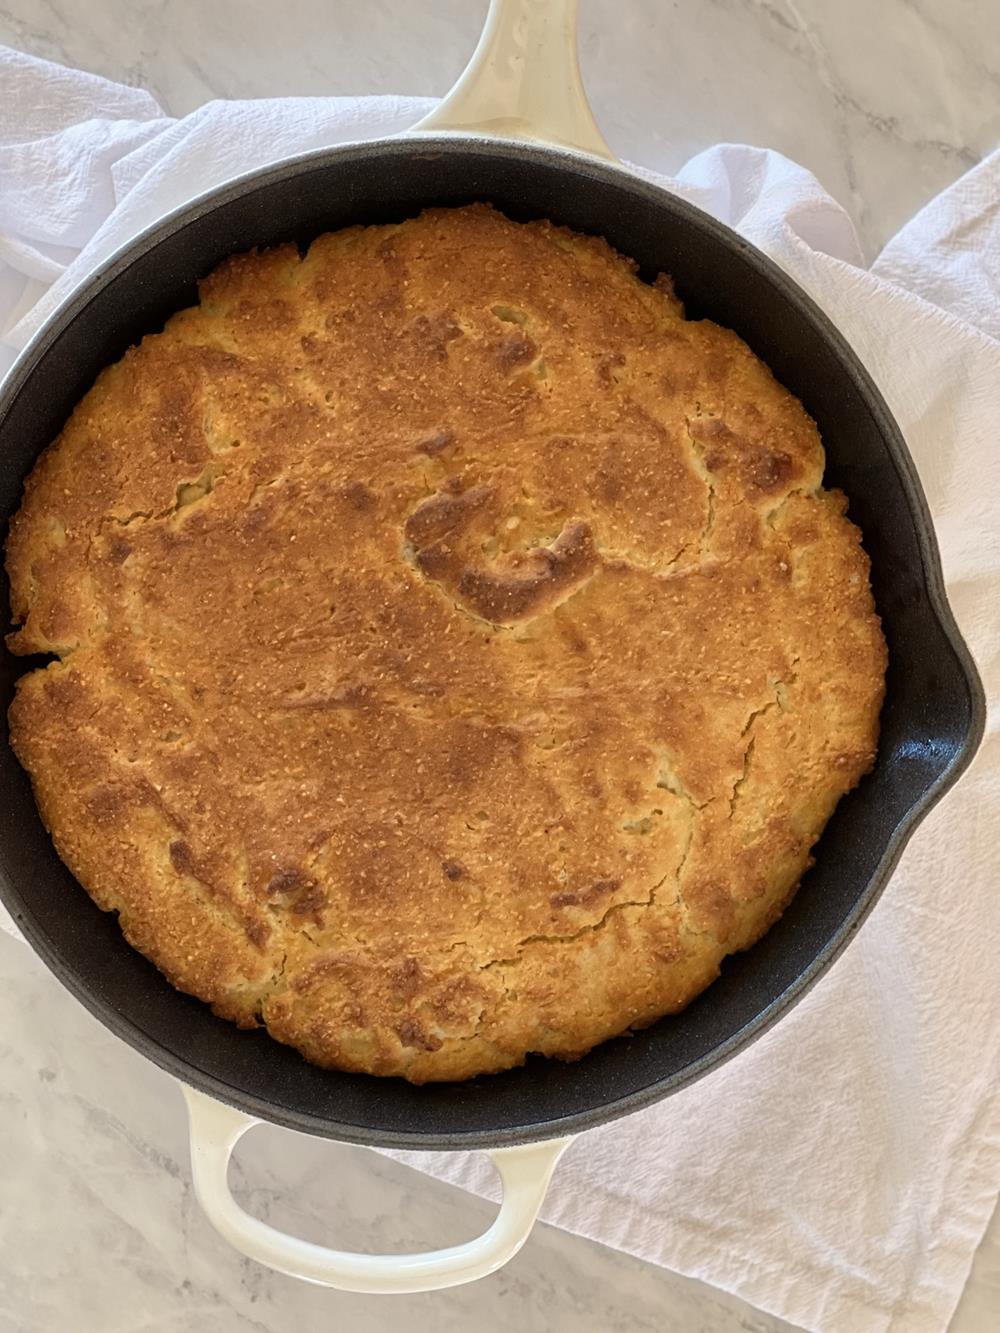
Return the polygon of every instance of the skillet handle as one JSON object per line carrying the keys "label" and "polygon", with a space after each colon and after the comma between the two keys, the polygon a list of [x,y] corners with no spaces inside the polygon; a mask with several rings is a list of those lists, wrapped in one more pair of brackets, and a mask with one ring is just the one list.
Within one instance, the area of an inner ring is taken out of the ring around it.
{"label": "skillet handle", "polygon": [[367,1294],[425,1292],[470,1282],[496,1271],[517,1253],[530,1233],[556,1164],[572,1138],[554,1139],[531,1145],[494,1150],[489,1153],[503,1184],[503,1198],[498,1217],[484,1234],[463,1244],[423,1254],[373,1255],[334,1250],[285,1234],[245,1212],[232,1197],[226,1181],[230,1157],[241,1136],[260,1121],[181,1084],[188,1105],[193,1182],[199,1202],[215,1229],[241,1253],[282,1273],[324,1286]]}
{"label": "skillet handle", "polygon": [[577,0],[491,0],[482,36],[466,68],[440,104],[412,129],[411,133],[481,134],[493,138],[545,143],[566,147],[606,159],[615,160],[595,122],[580,78],[576,32]]}

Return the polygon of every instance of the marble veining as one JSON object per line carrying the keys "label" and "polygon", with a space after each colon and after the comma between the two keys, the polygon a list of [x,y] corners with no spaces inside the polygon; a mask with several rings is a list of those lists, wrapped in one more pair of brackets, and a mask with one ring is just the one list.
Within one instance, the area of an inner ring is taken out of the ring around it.
{"label": "marble veining", "polygon": [[[212,1232],[191,1195],[181,1096],[170,1079],[112,1037],[63,991],[29,950],[0,934],[0,1333],[170,1333],[210,1327],[214,1333],[317,1333],[330,1327],[376,1333],[402,1326],[414,1333],[495,1333],[515,1327],[525,1333],[778,1333],[791,1327],[709,1287],[542,1225],[512,1265],[482,1284],[427,1296],[380,1299],[327,1292],[280,1276],[242,1259]],[[581,0],[581,59],[597,117],[616,152],[668,172],[705,146],[724,139],[773,146],[808,166],[853,215],[869,257],[921,206],[994,146],[1000,133],[1000,14],[994,0],[751,0]],[[0,0],[0,43],[150,89],[169,113],[182,114],[213,98],[389,92],[438,95],[448,87],[473,47],[487,0],[284,0],[279,12],[263,0]],[[233,1166],[234,1189],[256,1214],[315,1240],[388,1250],[446,1245],[484,1228],[491,1206],[386,1158],[264,1127],[247,1136]],[[951,1333],[987,1333],[1000,1309],[1000,1218],[996,1218],[978,1256]]]}

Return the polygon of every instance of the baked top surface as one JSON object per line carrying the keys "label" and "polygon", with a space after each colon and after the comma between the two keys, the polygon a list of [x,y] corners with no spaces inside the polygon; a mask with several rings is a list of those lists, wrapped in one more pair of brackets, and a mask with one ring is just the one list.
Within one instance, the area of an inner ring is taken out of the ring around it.
{"label": "baked top surface", "polygon": [[833,806],[873,762],[886,659],[863,551],[840,494],[822,490],[823,451],[812,420],[732,332],[685,318],[666,281],[648,287],[605,243],[541,222],[520,225],[481,205],[321,236],[303,258],[293,246],[230,259],[201,284],[201,299],[103,373],[31,475],[7,544],[17,653],[57,653],[59,661],[23,676],[11,712],[11,736],[62,858],[102,908],[118,910],[125,935],[178,985],[242,1024],[258,1022],[320,1064],[420,1080],[460,1078],[517,1064],[531,1051],[572,1058],[602,1040],[682,1007],[716,977],[722,957],[755,941],[789,901]]}

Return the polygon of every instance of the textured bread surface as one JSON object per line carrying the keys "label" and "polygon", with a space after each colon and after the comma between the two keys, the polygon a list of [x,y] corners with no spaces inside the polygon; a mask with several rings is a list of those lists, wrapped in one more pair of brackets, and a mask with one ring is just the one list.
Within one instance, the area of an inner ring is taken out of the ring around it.
{"label": "textured bread surface", "polygon": [[303,255],[293,246],[233,257],[201,283],[201,299],[102,373],[32,473],[7,543],[17,653],[55,655],[21,679],[11,714],[12,739],[60,855],[101,908],[118,911],[124,935],[177,985],[243,1026],[259,1024],[318,1064],[422,1081],[462,1078],[519,1064],[530,1051],[574,1059],[599,1042],[680,1009],[716,977],[722,958],[755,942],[788,904],[834,805],[873,763],[886,657],[864,555],[841,494],[821,488],[824,455],[814,422],[734,333],[686,318],[666,279],[650,287],[603,241],[476,206],[322,236]]}

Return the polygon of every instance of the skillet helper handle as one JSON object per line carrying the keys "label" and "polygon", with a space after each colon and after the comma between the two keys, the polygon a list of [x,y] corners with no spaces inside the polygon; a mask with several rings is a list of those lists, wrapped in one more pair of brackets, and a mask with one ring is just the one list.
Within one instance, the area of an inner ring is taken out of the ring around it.
{"label": "skillet helper handle", "polygon": [[578,61],[576,28],[577,0],[491,0],[483,32],[469,63],[451,91],[411,132],[470,134],[563,146],[606,159],[615,160],[596,124],[582,84]]}
{"label": "skillet helper handle", "polygon": [[234,1200],[227,1184],[228,1165],[236,1144],[246,1131],[261,1122],[182,1084],[188,1107],[193,1180],[198,1201],[216,1230],[242,1254],[284,1274],[327,1287],[366,1294],[405,1293],[434,1290],[470,1282],[493,1273],[515,1255],[529,1235],[558,1160],[572,1138],[554,1139],[535,1144],[495,1150],[489,1153],[503,1184],[503,1198],[498,1216],[486,1232],[465,1244],[417,1254],[373,1255],[334,1250],[285,1234],[245,1212]]}

